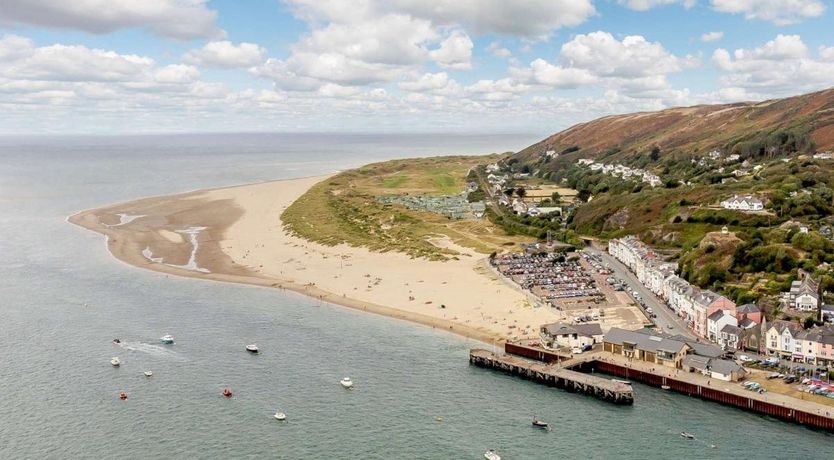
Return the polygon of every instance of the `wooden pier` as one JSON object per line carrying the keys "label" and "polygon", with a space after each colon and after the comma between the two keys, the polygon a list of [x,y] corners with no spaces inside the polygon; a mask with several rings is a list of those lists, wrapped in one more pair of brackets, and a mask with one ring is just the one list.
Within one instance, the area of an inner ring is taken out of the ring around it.
{"label": "wooden pier", "polygon": [[470,354],[470,364],[481,367],[494,369],[543,384],[563,389],[570,392],[581,393],[618,404],[633,404],[634,400],[633,391],[630,385],[615,382],[610,379],[603,378],[574,371],[555,365],[546,364],[508,355],[497,355],[489,351],[481,349],[471,349]]}

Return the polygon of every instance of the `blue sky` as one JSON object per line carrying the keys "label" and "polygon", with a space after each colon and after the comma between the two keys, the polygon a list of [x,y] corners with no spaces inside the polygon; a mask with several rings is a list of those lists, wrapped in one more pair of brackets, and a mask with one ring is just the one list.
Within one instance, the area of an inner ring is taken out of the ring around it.
{"label": "blue sky", "polygon": [[551,132],[604,115],[698,104],[761,100],[834,87],[834,6],[828,0],[321,0],[86,0],[78,3],[55,0],[5,0],[0,6],[0,134],[226,131]]}

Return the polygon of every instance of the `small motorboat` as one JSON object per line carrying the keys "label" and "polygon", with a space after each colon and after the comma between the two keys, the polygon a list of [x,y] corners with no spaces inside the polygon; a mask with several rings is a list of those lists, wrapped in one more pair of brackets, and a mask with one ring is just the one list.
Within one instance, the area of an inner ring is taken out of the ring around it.
{"label": "small motorboat", "polygon": [[487,450],[484,454],[484,458],[488,460],[501,460],[501,458],[495,450],[491,449]]}
{"label": "small motorboat", "polygon": [[282,412],[277,412],[274,414],[274,418],[279,421],[285,421],[287,418],[286,414]]}
{"label": "small motorboat", "polygon": [[174,344],[174,338],[170,335],[167,334],[160,338],[160,342],[164,344]]}
{"label": "small motorboat", "polygon": [[222,393],[223,396],[229,398],[233,396],[233,395],[232,391],[228,388],[225,388]]}
{"label": "small motorboat", "polygon": [[342,379],[341,378],[340,383],[343,387],[347,389],[351,389],[353,388],[353,384],[352,380],[348,377],[346,377]]}
{"label": "small motorboat", "polygon": [[617,379],[612,379],[612,382],[625,385],[632,385],[632,383],[630,381]]}
{"label": "small motorboat", "polygon": [[255,344],[248,344],[250,345],[246,345],[245,349],[249,352],[255,354],[259,353],[259,349],[257,345]]}
{"label": "small motorboat", "polygon": [[665,390],[669,390],[670,388],[671,387],[667,385],[663,385],[662,384],[661,389]]}
{"label": "small motorboat", "polygon": [[549,428],[549,424],[546,422],[542,420],[533,417],[532,424],[535,427],[546,429]]}
{"label": "small motorboat", "polygon": [[115,367],[119,367],[121,363],[119,358],[117,357],[113,357],[110,361],[111,365]]}
{"label": "small motorboat", "polygon": [[120,400],[124,400],[128,399],[128,396],[126,392],[122,391],[121,393],[120,391],[119,398]]}
{"label": "small motorboat", "polygon": [[695,439],[695,436],[692,434],[686,432],[682,432],[681,431],[680,436],[687,439]]}
{"label": "small motorboat", "polygon": [[119,338],[114,338],[112,342],[115,344],[121,344],[121,342]]}
{"label": "small motorboat", "polygon": [[148,377],[152,377],[153,376],[153,372],[149,370],[148,371],[144,371],[144,376]]}

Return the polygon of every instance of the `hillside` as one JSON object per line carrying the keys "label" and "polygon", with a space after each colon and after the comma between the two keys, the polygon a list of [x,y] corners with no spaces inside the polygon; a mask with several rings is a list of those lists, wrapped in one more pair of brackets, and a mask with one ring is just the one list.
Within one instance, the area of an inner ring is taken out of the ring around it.
{"label": "hillside", "polygon": [[[823,91],[794,97],[751,103],[741,103],[674,108],[659,111],[610,116],[579,124],[551,136],[517,153],[514,157],[524,164],[529,164],[533,169],[554,170],[566,160],[573,161],[583,158],[630,163],[636,156],[647,154],[657,146],[664,155],[680,156],[703,154],[715,148],[728,153],[744,153],[767,143],[769,135],[783,143],[798,141],[798,150],[829,150],[834,148],[834,88]],[[556,151],[558,161],[547,161],[546,151]]]}
{"label": "hillside", "polygon": [[[666,253],[679,263],[680,275],[692,283],[724,293],[737,301],[764,300],[776,306],[776,295],[790,285],[800,268],[813,273],[834,288],[834,236],[834,158],[813,153],[834,150],[834,88],[816,93],[771,101],[670,109],[657,112],[610,116],[571,127],[523,150],[492,166],[510,179],[504,190],[551,182],[577,191],[577,201],[562,217],[549,219],[555,225],[563,225],[564,231],[553,235],[561,239],[573,235],[604,240],[632,234]],[[749,196],[759,199],[764,208],[751,212],[721,208],[721,201],[736,196]],[[512,232],[511,223],[533,221],[530,216],[495,219],[495,223]]]}

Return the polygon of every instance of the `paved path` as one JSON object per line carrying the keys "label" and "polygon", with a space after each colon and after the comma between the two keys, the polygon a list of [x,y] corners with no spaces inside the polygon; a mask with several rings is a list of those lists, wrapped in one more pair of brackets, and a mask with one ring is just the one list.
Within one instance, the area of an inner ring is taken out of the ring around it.
{"label": "paved path", "polygon": [[640,295],[647,306],[651,307],[656,316],[653,320],[664,332],[671,334],[680,334],[694,339],[695,335],[689,330],[683,322],[672,310],[667,307],[665,303],[647,288],[642,285],[637,279],[635,275],[623,264],[607,253],[593,247],[587,247],[583,249],[593,255],[600,256],[604,262],[608,264],[616,277],[625,281],[632,291],[637,291]]}

